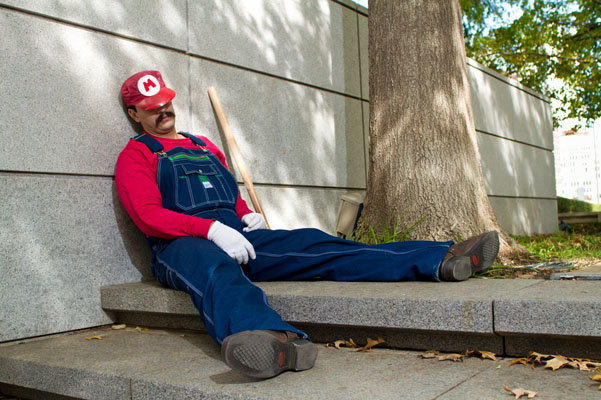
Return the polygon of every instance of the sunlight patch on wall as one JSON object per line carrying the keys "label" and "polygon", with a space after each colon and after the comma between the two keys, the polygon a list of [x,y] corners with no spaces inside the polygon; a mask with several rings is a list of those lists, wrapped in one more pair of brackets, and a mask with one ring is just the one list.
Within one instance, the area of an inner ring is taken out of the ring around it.
{"label": "sunlight patch on wall", "polygon": [[179,10],[175,5],[170,2],[166,1],[162,1],[159,3],[153,3],[153,6],[160,6],[162,10],[159,14],[163,16],[163,26],[176,35],[182,34],[182,27],[187,26],[187,22],[183,16],[179,14]]}

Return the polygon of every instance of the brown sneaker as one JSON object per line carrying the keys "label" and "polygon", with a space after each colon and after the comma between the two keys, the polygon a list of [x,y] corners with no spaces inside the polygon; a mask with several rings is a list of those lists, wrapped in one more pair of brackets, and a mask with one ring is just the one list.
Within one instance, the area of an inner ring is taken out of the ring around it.
{"label": "brown sneaker", "polygon": [[460,243],[452,245],[449,249],[443,260],[439,269],[439,278],[444,281],[462,281],[467,279],[472,276],[475,272],[482,271],[490,267],[496,258],[499,250],[499,236],[497,231],[491,231],[474,237]]}
{"label": "brown sneaker", "polygon": [[312,368],[317,356],[317,347],[309,341],[299,337],[296,333],[264,330],[255,330],[236,333],[225,338],[221,348],[221,352],[226,364],[235,370],[250,376],[260,378],[270,378],[288,370],[300,371]]}

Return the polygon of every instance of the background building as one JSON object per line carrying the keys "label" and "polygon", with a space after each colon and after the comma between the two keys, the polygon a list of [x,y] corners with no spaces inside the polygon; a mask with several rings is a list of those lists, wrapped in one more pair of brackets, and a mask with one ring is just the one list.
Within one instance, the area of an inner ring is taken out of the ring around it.
{"label": "background building", "polygon": [[601,120],[597,122],[592,128],[584,129],[574,132],[570,130],[558,129],[553,132],[557,195],[562,197],[581,200],[594,203],[601,203]]}

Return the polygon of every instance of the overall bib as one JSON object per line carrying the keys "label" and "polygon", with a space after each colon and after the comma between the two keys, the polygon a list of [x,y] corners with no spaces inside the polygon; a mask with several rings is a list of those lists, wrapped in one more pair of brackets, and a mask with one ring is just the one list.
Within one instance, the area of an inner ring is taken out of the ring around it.
{"label": "overall bib", "polygon": [[157,184],[161,193],[164,208],[194,216],[217,220],[242,233],[255,248],[256,258],[241,266],[212,242],[204,238],[184,237],[172,240],[149,238],[152,251],[151,270],[159,283],[189,293],[211,337],[219,344],[229,335],[246,330],[278,330],[295,332],[304,337],[308,335],[284,321],[268,304],[264,293],[250,281],[300,280],[371,281],[437,280],[438,267],[452,242],[413,241],[368,245],[338,238],[316,229],[242,231],[243,225],[236,215],[235,206],[238,196],[238,186],[233,176],[214,154],[205,149],[205,143],[198,137],[185,133],[180,133],[197,145],[193,150],[177,147],[165,152],[159,141],[143,133],[133,139],[144,143],[158,158]]}

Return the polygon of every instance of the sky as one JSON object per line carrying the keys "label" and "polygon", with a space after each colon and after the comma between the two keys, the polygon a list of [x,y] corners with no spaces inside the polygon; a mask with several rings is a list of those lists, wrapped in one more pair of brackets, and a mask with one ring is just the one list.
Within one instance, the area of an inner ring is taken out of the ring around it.
{"label": "sky", "polygon": [[350,0],[352,1],[367,8],[368,8],[368,0]]}

